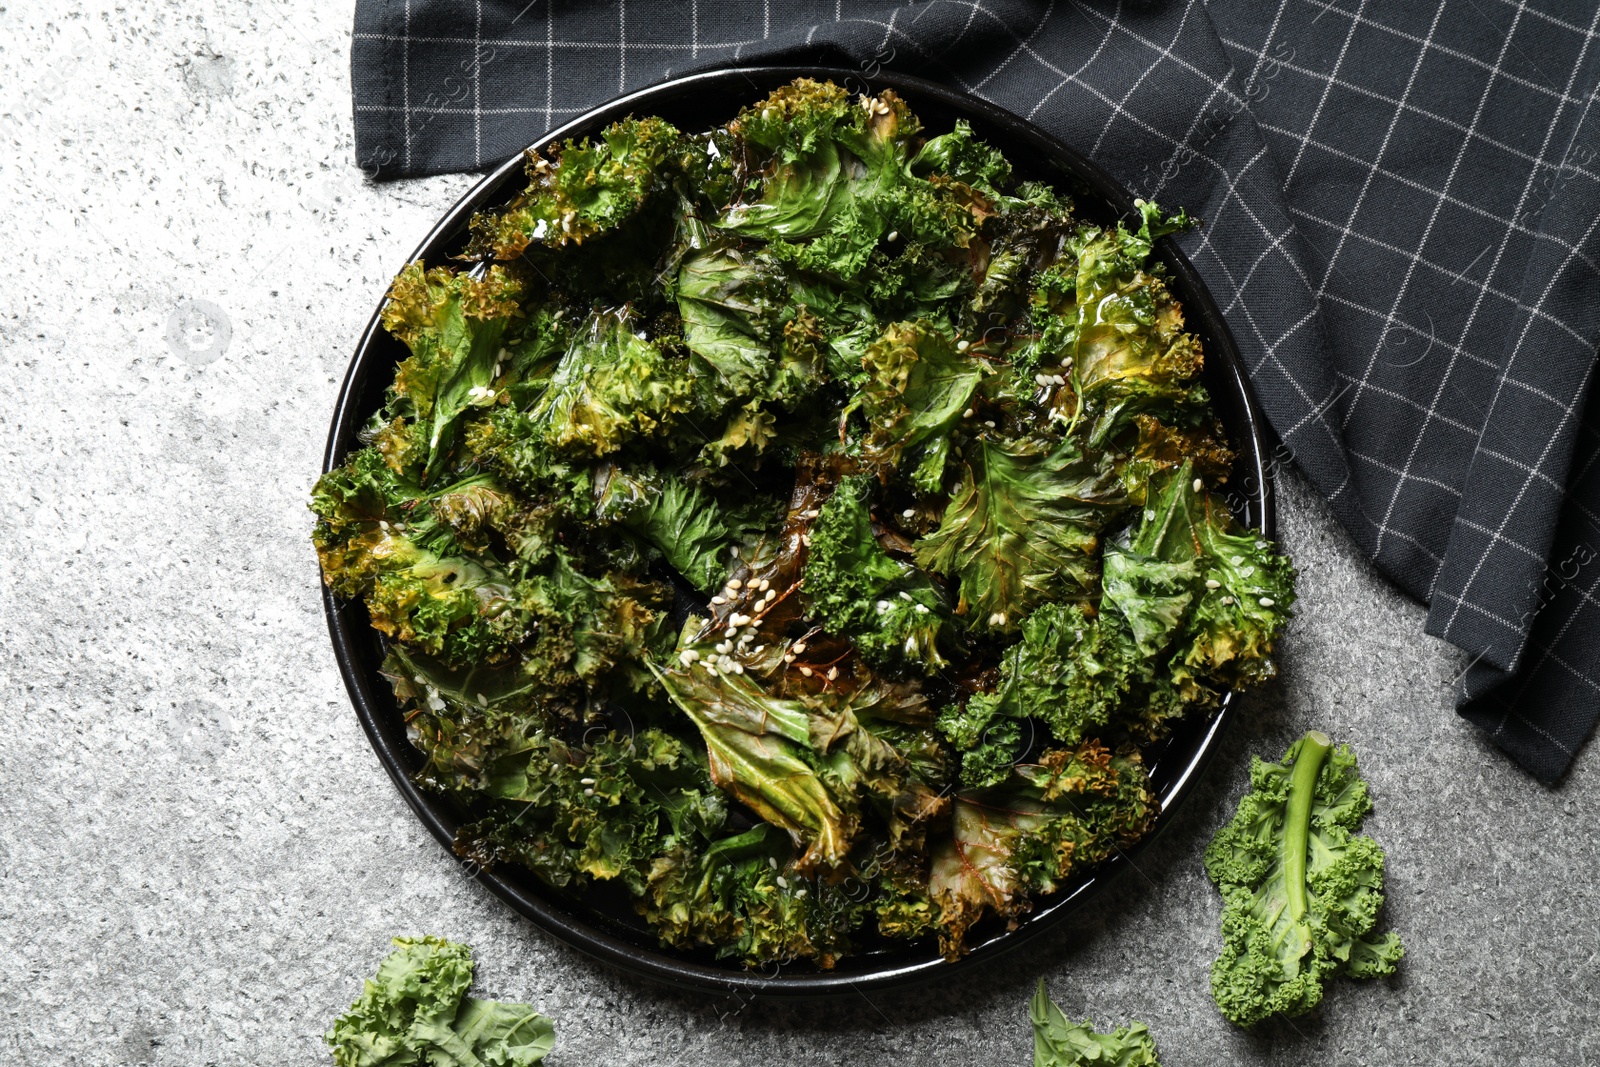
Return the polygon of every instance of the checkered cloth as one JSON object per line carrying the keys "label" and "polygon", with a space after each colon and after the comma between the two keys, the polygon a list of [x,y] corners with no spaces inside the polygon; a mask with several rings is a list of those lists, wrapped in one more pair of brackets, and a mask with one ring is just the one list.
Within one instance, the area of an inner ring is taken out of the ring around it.
{"label": "checkered cloth", "polygon": [[1600,70],[1600,5],[1444,0],[1431,4],[1290,0],[1280,10],[1246,0],[1128,4],[980,0],[850,1],[664,0],[579,4],[537,0],[359,0],[352,58],[358,159],[378,176],[418,175],[491,166],[595,103],[675,74],[738,62],[824,60],[872,72],[882,65],[933,77],[1007,107],[1088,153],[1136,192],[1203,217],[1207,225],[1181,242],[1224,308],[1282,449],[1328,499],[1339,519],[1382,572],[1429,607],[1428,632],[1467,650],[1459,710],[1531,773],[1549,782],[1564,774],[1600,711],[1600,416],[1585,404],[1600,319],[1600,120],[1591,105]]}

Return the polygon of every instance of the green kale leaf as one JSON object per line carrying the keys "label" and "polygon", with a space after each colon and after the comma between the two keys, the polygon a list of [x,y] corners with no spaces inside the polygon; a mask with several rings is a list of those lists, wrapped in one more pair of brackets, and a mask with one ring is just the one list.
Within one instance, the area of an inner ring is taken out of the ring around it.
{"label": "green kale leaf", "polygon": [[1314,730],[1293,744],[1280,764],[1252,758],[1251,790],[1241,799],[1235,818],[1220,830],[1206,850],[1206,871],[1223,895],[1223,949],[1212,970],[1212,993],[1224,1017],[1247,1028],[1274,1014],[1300,1015],[1318,1006],[1327,980],[1340,975],[1358,978],[1392,975],[1404,951],[1398,935],[1374,933],[1382,900],[1384,851],[1370,838],[1356,834],[1372,805],[1352,751]]}
{"label": "green kale leaf", "polygon": [[628,469],[606,464],[596,477],[597,518],[618,520],[657,549],[669,564],[698,590],[709,595],[721,587],[729,571],[732,550],[756,530],[745,515],[719,503],[710,491],[673,474],[663,474],[652,468]]}
{"label": "green kale leaf", "polygon": [[[665,669],[652,662],[651,667],[677,708],[699,729],[707,747],[712,780],[771,824],[788,830],[805,852],[800,864],[803,869],[837,867],[846,857],[859,826],[858,815],[836,797],[822,777],[812,745],[812,719],[804,702],[772,696],[743,671],[718,668],[710,655],[700,654],[681,669]],[[683,652],[698,651],[693,644],[685,644]],[[700,621],[691,619],[685,631]]]}
{"label": "green kale leaf", "polygon": [[858,650],[870,662],[880,666],[913,665],[930,674],[950,665],[944,651],[960,648],[960,640],[944,597],[928,578],[910,563],[891,557],[874,536],[869,508],[872,480],[868,474],[844,478],[822,509],[811,531],[811,543],[802,585],[809,607],[809,614],[830,633],[853,639]]}
{"label": "green kale leaf", "polygon": [[1091,459],[1070,439],[1054,445],[1035,440],[996,442],[980,437],[963,450],[962,478],[937,530],[917,544],[917,561],[921,566],[959,580],[958,615],[969,615],[974,628],[1013,633],[1029,610],[1048,599],[1086,598],[1094,593],[1098,584],[1093,561],[1101,531],[1127,503],[1115,472]]}
{"label": "green kale leaf", "polygon": [[639,333],[625,314],[597,310],[555,368],[551,383],[529,412],[544,441],[557,452],[574,455],[606,456],[632,440],[664,434],[672,429],[678,416],[693,410],[693,381],[683,361],[673,359]]}
{"label": "green kale leaf", "polygon": [[916,488],[927,494],[939,492],[950,450],[949,434],[976,393],[984,374],[979,364],[958,354],[946,333],[926,321],[893,323],[863,353],[861,362],[868,375],[857,398],[846,409],[859,405],[868,419],[868,429],[862,448],[867,460],[896,468],[905,454],[921,458],[910,477]]}
{"label": "green kale leaf", "polygon": [[530,151],[527,158],[528,188],[502,212],[476,215],[472,221],[472,239],[467,255],[475,257],[488,255],[500,260],[516,260],[532,243],[558,248],[610,232],[635,215],[652,195],[672,185],[686,158],[687,141],[680,132],[660,118],[628,118],[605,129],[597,140],[572,140],[550,147],[548,154]]}
{"label": "green kale leaf", "polygon": [[952,960],[961,954],[967,930],[988,912],[1009,919],[1027,910],[1032,893],[1056,891],[1075,872],[1100,862],[1146,833],[1157,809],[1139,753],[1130,748],[1113,753],[1093,740],[1077,748],[1047,751],[1036,764],[1017,765],[1011,777],[996,788],[960,794],[953,806],[951,837],[941,839],[933,849],[929,896],[939,911],[941,948]]}
{"label": "green kale leaf", "polygon": [[1034,1067],[1160,1067],[1155,1045],[1145,1024],[1134,1022],[1111,1033],[1098,1033],[1089,1020],[1073,1024],[1049,997],[1042,978],[1029,1005],[1029,1017],[1034,1029]]}
{"label": "green kale leaf", "polygon": [[441,267],[425,271],[419,262],[408,265],[394,281],[382,311],[383,326],[409,347],[412,355],[397,368],[390,401],[390,413],[413,418],[425,429],[426,468],[429,474],[441,469],[444,457],[452,445],[458,422],[470,408],[490,406],[495,400],[494,380],[499,377],[503,338],[513,319],[521,315],[518,303],[523,287],[500,267],[491,267],[482,279]]}
{"label": "green kale leaf", "polygon": [[542,1062],[554,1046],[554,1024],[528,1005],[478,999],[466,996],[475,969],[469,947],[434,937],[395,937],[395,949],[380,965],[375,977],[364,982],[364,991],[325,1036],[337,1067],[526,1067]]}

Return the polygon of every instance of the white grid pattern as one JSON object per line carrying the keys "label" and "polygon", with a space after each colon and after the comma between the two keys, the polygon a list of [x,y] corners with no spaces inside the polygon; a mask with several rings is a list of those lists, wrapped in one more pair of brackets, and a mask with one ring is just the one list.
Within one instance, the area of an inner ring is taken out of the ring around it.
{"label": "white grid pattern", "polygon": [[[1600,321],[1600,163],[1591,168],[1600,139],[1589,107],[1600,65],[1594,45],[1600,12],[1585,26],[1551,0],[1452,0],[1404,7],[1297,0],[1273,7],[1235,0],[1169,5],[972,0],[716,5],[680,0],[648,5],[545,3],[539,30],[525,0],[359,0],[352,56],[359,153],[409,174],[489,165],[603,99],[674,73],[805,50],[839,63],[906,65],[1001,104],[1084,148],[1141,194],[1181,203],[1209,224],[1183,240],[1233,326],[1262,402],[1282,440],[1368,554],[1411,594],[1433,601],[1429,629],[1478,657],[1465,675],[1463,712],[1541,778],[1558,777],[1590,730],[1600,679],[1600,483],[1593,461],[1600,444],[1584,402]],[[1598,557],[1531,617],[1518,606],[1552,561],[1591,543]],[[464,56],[472,78],[467,100],[439,92]]]}

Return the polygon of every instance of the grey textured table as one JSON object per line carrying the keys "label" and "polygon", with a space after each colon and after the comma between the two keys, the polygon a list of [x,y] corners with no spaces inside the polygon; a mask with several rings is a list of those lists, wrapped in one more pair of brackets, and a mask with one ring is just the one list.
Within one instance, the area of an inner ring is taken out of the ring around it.
{"label": "grey textured table", "polygon": [[[1169,1064],[1578,1064],[1600,1061],[1600,905],[1592,879],[1600,860],[1600,752],[1586,752],[1566,786],[1551,792],[1524,777],[1451,713],[1450,683],[1464,665],[1454,651],[1422,635],[1423,612],[1377,580],[1297,477],[1281,478],[1283,538],[1301,568],[1301,612],[1283,646],[1281,683],[1251,698],[1205,781],[1166,836],[1087,914],[1001,968],[922,992],[815,1007],[774,1007],[675,995],[602,969],[517,918],[467,878],[409,815],[368,749],[339,682],[325,636],[304,506],[347,355],[390,274],[471,177],[369,187],[349,159],[348,3],[0,2],[0,522],[0,1064],[304,1064],[328,1062],[319,1038],[399,932],[432,932],[472,943],[488,994],[532,1000],[558,1022],[557,1064],[1024,1064],[1032,1056],[1024,1002],[1041,975],[1070,1014],[1150,1023]],[[1411,950],[1396,982],[1337,985],[1320,1014],[1245,1036],[1222,1023],[1206,993],[1219,905],[1198,864],[1204,844],[1243,790],[1249,751],[1276,753],[1310,725],[1356,744],[1379,806],[1368,828],[1390,850],[1390,919]]]}

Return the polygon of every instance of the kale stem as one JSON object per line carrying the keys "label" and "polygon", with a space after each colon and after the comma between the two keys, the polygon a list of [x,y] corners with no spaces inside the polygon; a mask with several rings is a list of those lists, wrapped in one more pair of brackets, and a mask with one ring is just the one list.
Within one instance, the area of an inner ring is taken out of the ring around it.
{"label": "kale stem", "polygon": [[1285,884],[1290,917],[1295,922],[1302,921],[1308,909],[1306,881],[1310,816],[1318,775],[1331,746],[1331,740],[1323,732],[1312,730],[1299,741],[1285,812],[1284,854],[1283,859]]}

